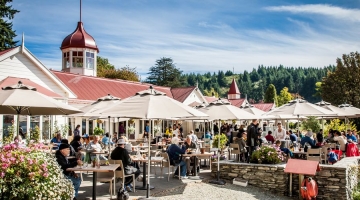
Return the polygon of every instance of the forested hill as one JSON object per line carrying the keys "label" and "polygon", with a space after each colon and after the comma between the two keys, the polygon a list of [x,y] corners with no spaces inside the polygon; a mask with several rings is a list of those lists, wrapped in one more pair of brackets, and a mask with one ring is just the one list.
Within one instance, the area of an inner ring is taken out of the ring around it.
{"label": "forested hill", "polygon": [[216,73],[194,74],[196,73],[183,74],[182,77],[185,83],[183,86],[195,86],[198,81],[198,86],[205,95],[210,95],[214,92],[219,94],[220,97],[227,97],[227,93],[232,80],[234,77],[236,79],[242,98],[244,98],[246,94],[248,99],[252,99],[256,102],[263,100],[265,92],[269,84],[274,84],[278,95],[285,86],[289,89],[289,92],[295,95],[298,94],[306,100],[310,102],[315,102],[322,99],[314,94],[316,94],[315,86],[316,82],[321,82],[323,77],[327,75],[328,71],[334,71],[336,67],[334,66],[329,66],[322,68],[316,68],[308,67],[310,68],[298,67],[285,67],[281,65],[276,67],[272,66],[268,67],[260,66],[256,69],[255,68],[250,72],[246,71],[242,74],[235,74],[231,71],[219,71]]}

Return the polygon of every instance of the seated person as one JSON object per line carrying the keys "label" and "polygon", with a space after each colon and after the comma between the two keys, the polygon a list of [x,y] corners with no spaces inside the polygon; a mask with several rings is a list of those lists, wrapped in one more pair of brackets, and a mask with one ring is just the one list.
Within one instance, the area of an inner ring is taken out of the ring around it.
{"label": "seated person", "polygon": [[275,140],[273,136],[272,135],[272,131],[268,131],[268,135],[264,137],[266,138],[265,139],[269,142],[271,142],[271,144],[274,144],[275,142]]}
{"label": "seated person", "polygon": [[81,183],[81,179],[73,172],[75,171],[65,171],[69,168],[72,168],[77,166],[78,165],[82,165],[82,161],[81,160],[77,160],[70,162],[68,161],[66,157],[70,155],[70,145],[63,143],[59,145],[59,149],[57,150],[55,155],[57,161],[64,173],[65,177],[71,180],[73,184],[75,192],[75,195],[74,200],[76,200],[76,199],[78,195],[78,191]]}
{"label": "seated person", "polygon": [[281,146],[281,141],[277,140],[275,143],[275,148],[280,149],[282,152],[291,157],[293,157],[293,153],[287,148],[283,148],[279,147]]}
{"label": "seated person", "polygon": [[347,140],[342,137],[340,132],[339,131],[335,131],[334,137],[333,139],[334,141],[339,143],[340,147],[340,150],[344,152],[346,151],[346,148]]}
{"label": "seated person", "polygon": [[15,137],[14,140],[14,144],[18,145],[16,146],[21,148],[25,147],[26,147],[26,146],[22,140],[22,137],[19,135]]}
{"label": "seated person", "polygon": [[170,164],[175,166],[179,166],[174,173],[174,178],[178,177],[179,168],[180,166],[180,175],[182,179],[186,179],[187,178],[186,174],[187,170],[186,166],[186,162],[180,159],[181,158],[180,156],[181,154],[185,154],[186,150],[185,144],[184,146],[183,144],[181,148],[177,145],[179,145],[179,138],[177,137],[173,137],[171,141],[172,144],[168,147],[167,152],[169,157],[170,163]]}
{"label": "seated person", "polygon": [[[126,142],[125,140],[120,138],[118,141],[117,146],[111,153],[110,158],[113,160],[121,160],[123,164],[124,170],[123,168],[125,175],[135,174],[135,178],[137,178],[140,174],[141,173],[139,169],[136,168],[131,165],[132,161],[128,152],[125,148]],[[132,192],[133,187],[131,184],[131,182],[133,182],[132,176],[128,176],[130,177],[126,177],[124,183],[124,189],[128,188],[128,191]]]}
{"label": "seated person", "polygon": [[349,128],[347,131],[347,135],[346,136],[347,140],[350,140],[356,143],[357,143],[357,139],[355,135],[353,135],[353,133]]}
{"label": "seated person", "polygon": [[316,143],[314,139],[312,139],[312,135],[313,135],[312,131],[309,130],[306,134],[301,140],[300,144],[303,146],[306,144],[304,143],[306,143],[310,144],[311,148],[316,148]]}
{"label": "seated person", "polygon": [[[197,149],[197,144],[192,141],[192,137],[191,135],[187,135],[186,139],[184,143],[184,144],[187,150],[188,149]],[[187,170],[187,174],[188,174],[192,173],[190,171],[190,166],[192,162],[194,165],[196,157],[192,156],[194,157],[185,157],[186,166]],[[192,172],[194,172],[194,169],[192,169]]]}
{"label": "seated person", "polygon": [[105,137],[102,138],[102,143],[106,148],[110,143],[110,145],[114,144],[111,140],[110,142],[109,133],[107,133],[106,132]]}
{"label": "seated person", "polygon": [[116,144],[118,139],[118,135],[117,132],[114,132],[112,139],[113,144]]}
{"label": "seated person", "polygon": [[202,139],[206,138],[204,139],[208,139],[212,140],[212,136],[210,132],[208,131],[206,131],[205,135],[202,136]]}
{"label": "seated person", "polygon": [[59,145],[61,144],[61,134],[59,133],[58,132],[54,138],[51,138],[53,139],[49,142],[52,143],[54,145],[53,148],[53,150],[57,150]]}
{"label": "seated person", "polygon": [[244,162],[245,161],[247,160],[247,152],[245,138],[246,140],[246,134],[244,131],[242,134],[242,137],[238,137],[236,141],[234,142],[237,142],[239,145],[239,149],[242,154],[242,158]]}
{"label": "seated person", "polygon": [[[77,155],[76,151],[74,149],[71,145],[69,145],[70,149],[70,153],[69,156],[73,156],[76,157]],[[62,139],[61,142],[61,144],[69,144],[67,139]],[[73,158],[69,159],[69,162],[74,161],[76,161],[76,158]]]}
{"label": "seated person", "polygon": [[[88,153],[89,152],[101,152],[102,150],[101,146],[99,142],[100,137],[98,136],[94,136],[93,141],[92,141],[88,144],[86,149]],[[99,155],[100,160],[107,160],[107,158],[102,155]],[[91,159],[94,160],[96,156],[96,155],[92,154],[94,155],[91,155]]]}
{"label": "seated person", "polygon": [[331,148],[329,148],[327,149],[328,153],[327,158],[328,158],[328,162],[332,164],[336,163],[338,160],[338,155],[334,152],[331,151]]}
{"label": "seated person", "polygon": [[82,145],[80,141],[81,140],[81,136],[80,135],[76,135],[70,144],[73,148],[75,151],[75,152],[79,152],[79,151],[82,147]]}
{"label": "seated person", "polygon": [[290,140],[294,143],[295,142],[297,142],[297,138],[296,134],[293,133],[292,130],[290,130],[288,131]]}
{"label": "seated person", "polygon": [[192,138],[192,143],[193,141],[196,145],[198,143],[198,139],[197,135],[195,135],[193,130],[190,131],[190,135]]}

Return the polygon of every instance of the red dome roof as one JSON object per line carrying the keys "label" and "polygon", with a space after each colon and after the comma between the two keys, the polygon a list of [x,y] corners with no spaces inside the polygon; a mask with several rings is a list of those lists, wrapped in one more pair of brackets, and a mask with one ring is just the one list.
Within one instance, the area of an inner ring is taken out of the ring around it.
{"label": "red dome roof", "polygon": [[83,27],[83,23],[82,22],[78,22],[78,24],[76,30],[65,38],[63,41],[60,49],[71,48],[71,47],[80,48],[88,48],[96,50],[99,52],[99,49],[98,49],[94,39],[92,36],[87,33]]}

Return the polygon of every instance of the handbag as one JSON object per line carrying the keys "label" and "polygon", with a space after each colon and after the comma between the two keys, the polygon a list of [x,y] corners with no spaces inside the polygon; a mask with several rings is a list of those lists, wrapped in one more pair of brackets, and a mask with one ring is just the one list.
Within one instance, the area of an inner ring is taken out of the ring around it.
{"label": "handbag", "polygon": [[120,187],[117,193],[117,200],[128,200],[129,198],[129,196],[128,192],[123,188],[125,187]]}

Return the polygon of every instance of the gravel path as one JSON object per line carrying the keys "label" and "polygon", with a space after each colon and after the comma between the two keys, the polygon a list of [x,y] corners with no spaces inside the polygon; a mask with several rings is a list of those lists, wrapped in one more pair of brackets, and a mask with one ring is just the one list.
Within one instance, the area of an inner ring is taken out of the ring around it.
{"label": "gravel path", "polygon": [[159,200],[166,200],[170,199],[175,200],[204,200],[202,199],[210,200],[220,200],[218,199],[235,200],[288,200],[293,198],[282,196],[277,196],[271,193],[261,191],[261,189],[250,186],[244,187],[235,185],[228,183],[222,186],[218,185],[209,184],[205,182],[191,182],[185,185],[177,187],[169,190],[158,192],[152,195]]}

